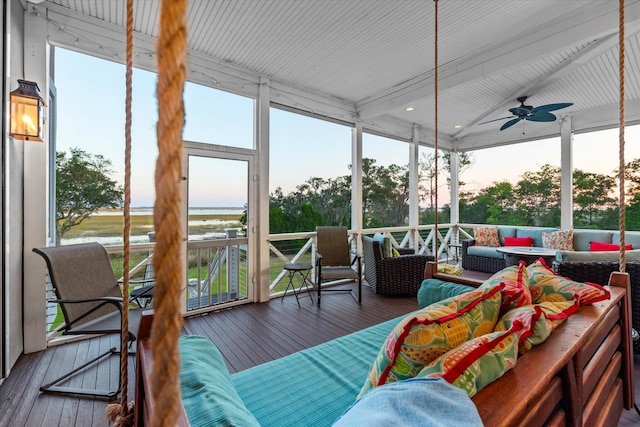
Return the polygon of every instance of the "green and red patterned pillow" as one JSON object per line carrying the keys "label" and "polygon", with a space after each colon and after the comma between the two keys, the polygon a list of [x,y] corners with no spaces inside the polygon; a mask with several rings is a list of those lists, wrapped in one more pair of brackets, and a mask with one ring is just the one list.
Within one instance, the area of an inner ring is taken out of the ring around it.
{"label": "green and red patterned pillow", "polygon": [[500,311],[502,284],[491,288],[477,289],[433,304],[413,313],[402,320],[391,332],[382,346],[358,397],[359,398],[372,388],[384,384],[414,377],[426,365],[447,352],[472,339],[492,332],[498,319]]}
{"label": "green and red patterned pillow", "polygon": [[450,383],[466,391],[470,398],[486,386],[503,375],[516,364],[518,355],[518,347],[522,334],[527,332],[529,326],[519,323],[515,323],[510,330],[494,332],[469,340],[455,349],[450,351],[423,368],[417,375],[418,378],[428,378],[441,377]]}
{"label": "green and red patterned pillow", "polygon": [[533,303],[529,287],[529,275],[525,266],[524,262],[521,261],[518,265],[507,267],[497,272],[483,283],[479,288],[491,288],[499,284],[503,284],[502,294],[501,315],[514,308]]}
{"label": "green and red patterned pillow", "polygon": [[529,333],[522,334],[519,349],[520,355],[528,351],[534,346],[538,345],[545,341],[552,332],[567,318],[578,310],[579,306],[576,300],[571,301],[547,302],[519,307],[510,311],[500,318],[494,330],[497,331],[506,331],[512,328],[513,324],[520,324],[529,325]]}
{"label": "green and red patterned pillow", "polygon": [[577,282],[558,275],[551,269],[546,264],[543,259],[539,259],[528,267],[530,273],[529,287],[534,304],[546,301],[565,301],[576,300],[580,306],[591,304],[595,302],[605,300],[610,298],[610,294],[608,290],[601,285],[589,282]]}

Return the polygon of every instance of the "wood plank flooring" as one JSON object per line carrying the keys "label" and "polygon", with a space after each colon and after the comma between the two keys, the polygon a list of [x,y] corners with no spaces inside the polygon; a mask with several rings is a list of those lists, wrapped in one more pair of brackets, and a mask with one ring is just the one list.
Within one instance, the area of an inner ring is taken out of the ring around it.
{"label": "wood plank flooring", "polygon": [[[207,336],[220,348],[230,372],[237,372],[386,320],[400,316],[417,308],[416,298],[377,296],[364,286],[362,304],[358,305],[348,293],[323,293],[322,306],[318,306],[307,298],[300,298],[300,307],[293,296],[260,304],[251,304],[196,317],[185,319],[183,333]],[[87,357],[117,344],[118,336],[97,338],[50,348],[45,351],[20,357],[9,376],[0,386],[0,426],[109,426],[103,411],[110,402],[103,399],[47,394],[39,392],[39,387],[69,367],[80,365]],[[118,380],[118,357],[114,356],[76,376],[71,383],[78,386],[116,387]],[[640,424],[640,416],[632,410],[624,413],[619,426],[636,426]],[[128,397],[132,401],[134,386],[134,357],[129,357],[129,372]],[[640,359],[637,355],[634,375],[636,387],[636,401],[640,403]]]}

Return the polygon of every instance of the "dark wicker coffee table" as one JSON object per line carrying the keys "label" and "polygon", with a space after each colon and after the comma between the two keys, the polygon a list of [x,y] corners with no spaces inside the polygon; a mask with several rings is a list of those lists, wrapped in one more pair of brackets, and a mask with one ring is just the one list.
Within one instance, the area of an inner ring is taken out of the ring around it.
{"label": "dark wicker coffee table", "polygon": [[556,253],[556,249],[551,249],[536,247],[504,246],[506,247],[502,247],[496,248],[497,251],[505,254],[506,267],[507,266],[517,265],[520,260],[523,260],[527,264],[533,263],[537,259],[542,257],[549,266],[550,266],[555,258]]}

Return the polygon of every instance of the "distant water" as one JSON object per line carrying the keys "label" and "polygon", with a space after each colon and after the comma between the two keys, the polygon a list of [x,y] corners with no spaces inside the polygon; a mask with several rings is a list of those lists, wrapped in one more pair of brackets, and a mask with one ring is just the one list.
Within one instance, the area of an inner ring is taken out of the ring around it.
{"label": "distant water", "polygon": [[[204,207],[202,208],[191,208],[189,211],[189,215],[206,215],[229,214],[235,214],[240,215],[244,213],[245,208],[241,207]],[[131,215],[153,215],[153,208],[149,207],[145,207],[143,208],[131,208]],[[96,215],[123,215],[123,210],[116,210],[99,211]]]}

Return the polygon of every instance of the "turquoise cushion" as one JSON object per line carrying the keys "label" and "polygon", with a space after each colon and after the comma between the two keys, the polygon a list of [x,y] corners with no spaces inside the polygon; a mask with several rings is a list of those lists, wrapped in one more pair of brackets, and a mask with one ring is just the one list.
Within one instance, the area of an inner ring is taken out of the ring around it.
{"label": "turquoise cushion", "polygon": [[418,306],[422,308],[426,307],[436,302],[471,291],[476,290],[473,287],[455,283],[447,282],[437,279],[425,279],[422,283],[418,291],[417,300],[418,298]]}
{"label": "turquoise cushion", "polygon": [[384,258],[388,258],[393,256],[391,244],[391,240],[382,233],[375,233],[373,237],[373,240],[379,243],[382,249],[382,253]]}
{"label": "turquoise cushion", "polygon": [[[634,249],[640,249],[640,233],[636,233],[627,231],[625,231],[625,244],[632,244]],[[620,244],[620,239],[619,232],[614,232],[613,234],[611,243]]]}
{"label": "turquoise cushion", "polygon": [[511,226],[499,226],[498,229],[498,233],[501,245],[504,245],[504,238],[507,237],[516,237],[517,233],[517,227]]}
{"label": "turquoise cushion", "polygon": [[[595,261],[618,262],[620,256],[619,251],[599,251],[595,252],[581,251],[556,251],[556,261]],[[625,254],[626,261],[640,261],[640,250],[634,250],[627,250]]]}
{"label": "turquoise cushion", "polygon": [[390,332],[405,315],[361,330],[356,332],[260,365],[235,373],[231,377],[238,393],[247,407],[255,416],[263,427],[297,427],[301,426],[328,427],[354,402],[371,367],[372,362],[376,357],[382,344]]}
{"label": "turquoise cushion", "polygon": [[216,346],[205,337],[191,335],[179,337],[179,347],[181,363],[180,374],[180,383],[182,400],[191,426],[260,426],[257,420],[248,410],[236,391],[222,356]]}
{"label": "turquoise cushion", "polygon": [[532,246],[538,247],[542,247],[542,232],[548,232],[559,231],[555,228],[536,228],[518,227],[517,230],[516,237],[532,237]]}
{"label": "turquoise cushion", "polygon": [[590,230],[574,230],[573,243],[573,247],[575,251],[589,251],[589,242],[594,241],[608,243],[612,243],[612,237],[613,233],[612,231]]}
{"label": "turquoise cushion", "polygon": [[496,247],[480,246],[474,245],[467,248],[467,254],[470,255],[479,256],[498,259],[503,259],[505,254],[498,252]]}

